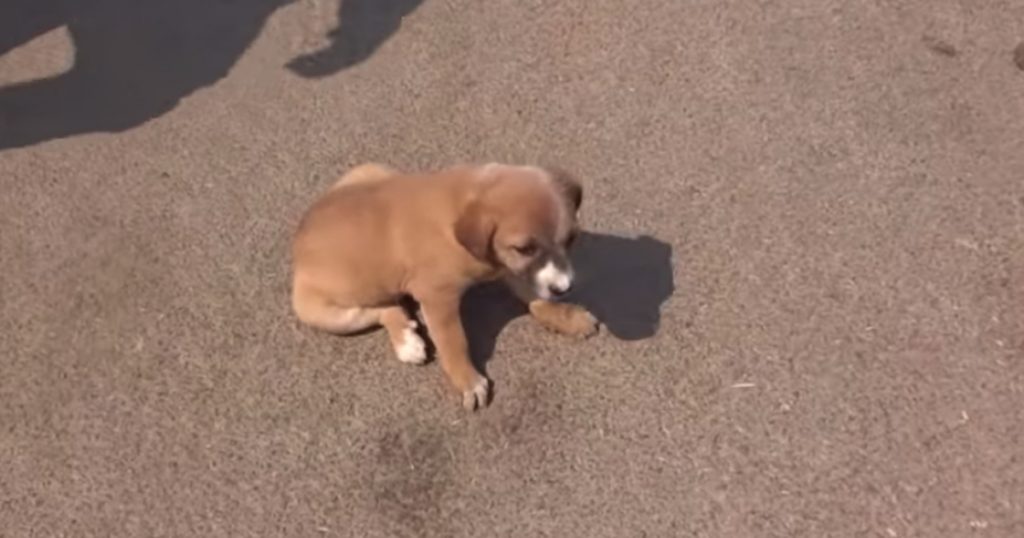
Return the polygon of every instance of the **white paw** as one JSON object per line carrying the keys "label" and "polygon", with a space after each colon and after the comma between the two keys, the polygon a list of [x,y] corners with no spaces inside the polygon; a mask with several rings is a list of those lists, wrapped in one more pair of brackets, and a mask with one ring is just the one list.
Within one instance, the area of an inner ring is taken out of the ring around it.
{"label": "white paw", "polygon": [[472,411],[483,408],[488,405],[489,395],[490,389],[488,380],[482,376],[478,376],[474,383],[468,389],[463,392],[463,407],[468,410]]}
{"label": "white paw", "polygon": [[415,322],[411,322],[409,328],[403,329],[402,338],[402,344],[395,348],[396,354],[400,361],[412,364],[423,364],[427,359],[427,351],[425,342],[415,331]]}

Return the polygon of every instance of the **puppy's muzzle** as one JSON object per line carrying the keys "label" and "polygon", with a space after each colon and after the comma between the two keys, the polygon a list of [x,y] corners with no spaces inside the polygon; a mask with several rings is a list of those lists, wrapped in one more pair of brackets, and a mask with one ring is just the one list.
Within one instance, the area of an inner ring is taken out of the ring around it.
{"label": "puppy's muzzle", "polygon": [[558,297],[567,294],[572,288],[574,277],[572,269],[568,267],[562,268],[558,267],[555,263],[549,261],[535,274],[535,282],[538,294],[543,298]]}

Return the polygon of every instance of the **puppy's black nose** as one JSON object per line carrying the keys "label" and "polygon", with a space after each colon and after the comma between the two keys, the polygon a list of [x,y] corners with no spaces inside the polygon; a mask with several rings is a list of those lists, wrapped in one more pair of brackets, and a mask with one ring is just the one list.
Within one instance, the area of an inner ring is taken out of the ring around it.
{"label": "puppy's black nose", "polygon": [[572,285],[570,283],[567,287],[562,288],[555,286],[549,286],[549,290],[553,296],[561,296],[566,294],[572,289]]}

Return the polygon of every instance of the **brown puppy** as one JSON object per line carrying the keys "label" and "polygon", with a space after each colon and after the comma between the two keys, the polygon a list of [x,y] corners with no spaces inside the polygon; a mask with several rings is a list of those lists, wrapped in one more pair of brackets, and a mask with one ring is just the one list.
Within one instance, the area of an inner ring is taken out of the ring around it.
{"label": "brown puppy", "polygon": [[410,296],[420,304],[430,337],[436,344],[439,360],[451,383],[462,393],[464,406],[470,410],[487,404],[490,385],[471,363],[459,312],[461,296],[474,283],[503,278],[536,319],[550,329],[574,336],[590,336],[598,330],[596,318],[579,306],[549,301],[569,290],[574,276],[566,251],[578,232],[577,215],[583,194],[580,185],[564,173],[540,168],[497,164],[457,167],[431,174],[409,176],[379,164],[366,164],[349,171],[307,211],[293,240],[293,307],[299,319],[311,326],[346,335],[381,325],[386,329],[400,361],[419,364],[426,360],[426,346],[415,330],[417,325],[399,302]]}

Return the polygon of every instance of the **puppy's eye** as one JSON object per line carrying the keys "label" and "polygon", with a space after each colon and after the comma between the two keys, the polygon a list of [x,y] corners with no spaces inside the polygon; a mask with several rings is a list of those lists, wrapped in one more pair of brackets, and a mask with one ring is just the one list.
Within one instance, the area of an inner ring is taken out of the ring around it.
{"label": "puppy's eye", "polygon": [[530,242],[522,245],[513,246],[513,249],[519,254],[523,256],[530,256],[534,255],[537,251],[537,247],[535,243]]}

